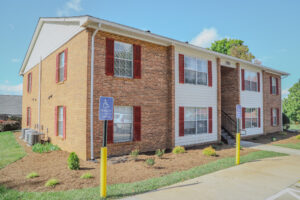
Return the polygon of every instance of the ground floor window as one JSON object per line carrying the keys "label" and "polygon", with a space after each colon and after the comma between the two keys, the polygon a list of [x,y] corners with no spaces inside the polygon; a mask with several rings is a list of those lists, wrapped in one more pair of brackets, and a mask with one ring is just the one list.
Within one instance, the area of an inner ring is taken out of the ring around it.
{"label": "ground floor window", "polygon": [[59,106],[58,109],[58,135],[61,137],[63,137],[64,125],[64,108],[63,106]]}
{"label": "ground floor window", "polygon": [[114,129],[113,142],[116,143],[121,142],[125,142],[132,141],[133,139],[133,108],[129,106],[115,106],[114,109]]}
{"label": "ground floor window", "polygon": [[185,107],[184,110],[184,135],[192,135],[199,134],[208,133],[208,109],[206,108],[195,108]]}
{"label": "ground floor window", "polygon": [[27,107],[27,123],[26,121],[28,127],[29,125],[30,127],[31,121],[31,108],[29,107]]}
{"label": "ground floor window", "polygon": [[273,126],[277,126],[278,125],[277,122],[278,121],[277,110],[278,109],[274,108],[272,110],[272,124]]}
{"label": "ground floor window", "polygon": [[258,108],[246,108],[245,111],[245,128],[254,128],[258,127]]}

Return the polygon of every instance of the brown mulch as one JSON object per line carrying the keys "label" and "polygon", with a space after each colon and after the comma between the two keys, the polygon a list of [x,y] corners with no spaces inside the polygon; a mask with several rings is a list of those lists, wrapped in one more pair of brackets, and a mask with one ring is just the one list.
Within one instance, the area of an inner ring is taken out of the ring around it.
{"label": "brown mulch", "polygon": [[[297,133],[282,131],[284,132],[269,133],[271,134],[262,135],[249,139],[247,139],[247,141],[256,142],[254,143],[271,144],[278,144],[295,143],[299,143],[300,141],[298,138],[297,140],[295,136],[299,135],[299,133]],[[277,138],[276,139],[274,142],[273,138]]]}
{"label": "brown mulch", "polygon": [[[95,187],[99,185],[99,180],[100,164],[88,161],[80,160],[80,170],[69,170],[67,167],[67,160],[69,153],[64,151],[57,151],[41,154],[33,152],[23,141],[19,139],[20,133],[19,131],[15,136],[18,142],[25,150],[27,154],[25,157],[11,164],[0,170],[0,185],[3,184],[9,188],[24,191],[55,191]],[[175,155],[171,153],[166,153],[161,160],[153,155],[140,155],[137,161],[132,160],[129,156],[126,156],[110,159],[108,163],[108,175],[107,180],[108,184],[126,183],[139,181],[155,177],[159,177],[176,171],[185,170],[226,157],[231,157],[235,155],[235,147],[224,145],[215,145],[217,152],[217,157],[212,157],[204,156],[202,153],[202,149],[207,146],[190,149],[188,149],[186,153]],[[59,184],[53,188],[48,188],[44,186],[47,180],[53,178],[60,180]],[[155,158],[155,165],[151,167],[147,166],[145,162],[146,158]],[[26,179],[26,175],[31,172],[36,172],[41,176],[33,179]],[[81,175],[88,172],[95,176],[91,179],[80,179]],[[256,150],[245,148],[241,150],[241,155],[247,154]],[[112,160],[124,160],[126,161],[114,164],[113,165]]]}

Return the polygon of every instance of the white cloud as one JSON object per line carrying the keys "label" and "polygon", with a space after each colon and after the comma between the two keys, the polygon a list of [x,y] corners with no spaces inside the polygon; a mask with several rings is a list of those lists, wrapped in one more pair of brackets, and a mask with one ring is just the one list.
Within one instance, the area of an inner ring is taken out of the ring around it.
{"label": "white cloud", "polygon": [[1,85],[0,83],[0,94],[8,94],[21,95],[22,93],[23,88],[22,84],[14,85]]}
{"label": "white cloud", "polygon": [[288,96],[289,92],[288,90],[291,88],[287,88],[283,90],[282,89],[282,94],[283,98],[287,96]]}
{"label": "white cloud", "polygon": [[16,63],[17,63],[21,60],[17,58],[13,58],[12,60],[11,58],[11,62]]}
{"label": "white cloud", "polygon": [[192,44],[205,48],[210,47],[211,43],[221,38],[220,37],[218,34],[216,29],[212,27],[213,28],[206,28],[194,38],[191,40],[191,44]]}
{"label": "white cloud", "polygon": [[57,14],[59,17],[64,16],[69,16],[72,11],[74,11],[78,12],[82,10],[82,8],[80,4],[81,4],[81,0],[70,0],[62,7],[64,8],[61,8],[57,9]]}

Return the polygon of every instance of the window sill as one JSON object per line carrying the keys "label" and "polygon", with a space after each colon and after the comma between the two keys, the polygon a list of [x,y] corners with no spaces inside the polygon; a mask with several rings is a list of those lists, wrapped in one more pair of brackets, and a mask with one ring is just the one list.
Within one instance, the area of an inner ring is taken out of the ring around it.
{"label": "window sill", "polygon": [[111,145],[118,146],[127,145],[132,145],[138,143],[136,142],[141,142],[139,141],[130,141],[126,142],[123,142],[111,143],[107,145]]}
{"label": "window sill", "polygon": [[[190,85],[190,86],[209,87],[208,85],[201,85],[201,84],[192,84],[192,83],[178,83],[183,85]],[[211,88],[211,87],[210,87]]]}
{"label": "window sill", "polygon": [[117,80],[129,81],[133,81],[135,79],[131,77],[123,77],[113,76],[114,79]]}
{"label": "window sill", "polygon": [[65,83],[67,81],[65,80],[61,82],[57,82],[57,85],[61,85]]}

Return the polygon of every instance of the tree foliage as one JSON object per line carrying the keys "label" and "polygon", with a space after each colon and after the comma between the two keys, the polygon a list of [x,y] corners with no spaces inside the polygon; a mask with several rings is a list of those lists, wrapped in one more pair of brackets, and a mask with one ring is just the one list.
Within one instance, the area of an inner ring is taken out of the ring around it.
{"label": "tree foliage", "polygon": [[297,83],[296,83],[289,89],[289,93],[288,97],[283,100],[283,111],[289,118],[291,120],[295,122],[300,122],[300,78]]}
{"label": "tree foliage", "polygon": [[251,53],[249,51],[249,49],[247,45],[244,45],[244,41],[236,39],[228,39],[227,38],[220,40],[216,41],[211,45],[210,49],[217,52],[232,56],[249,61],[251,61],[256,57]]}

